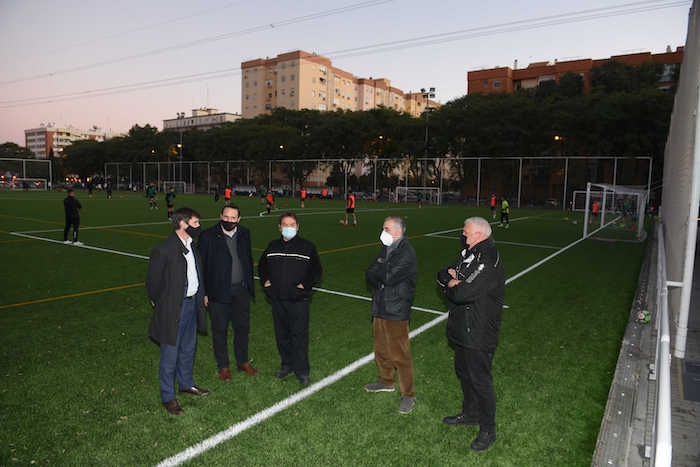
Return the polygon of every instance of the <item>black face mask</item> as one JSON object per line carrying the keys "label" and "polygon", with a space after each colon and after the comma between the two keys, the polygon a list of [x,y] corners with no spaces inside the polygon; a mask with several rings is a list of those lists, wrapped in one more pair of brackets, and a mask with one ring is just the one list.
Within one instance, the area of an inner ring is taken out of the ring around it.
{"label": "black face mask", "polygon": [[468,243],[467,244],[467,240],[466,236],[462,234],[460,237],[460,240],[462,248],[464,248],[469,249],[470,247]]}
{"label": "black face mask", "polygon": [[239,222],[234,222],[221,220],[220,223],[224,230],[228,231],[232,231],[237,227],[238,223]]}
{"label": "black face mask", "polygon": [[197,238],[199,235],[201,231],[201,226],[195,227],[193,227],[188,225],[185,231],[189,236],[193,238]]}

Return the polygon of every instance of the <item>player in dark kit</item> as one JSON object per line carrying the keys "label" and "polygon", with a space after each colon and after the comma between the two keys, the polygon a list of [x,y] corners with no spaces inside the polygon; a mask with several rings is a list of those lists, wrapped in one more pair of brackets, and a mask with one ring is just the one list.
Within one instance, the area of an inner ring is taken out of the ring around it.
{"label": "player in dark kit", "polygon": [[167,217],[169,221],[170,219],[171,221],[174,208],[174,201],[176,197],[174,187],[170,187],[170,191],[166,194],[165,199],[167,206],[167,212],[168,210]]}
{"label": "player in dark kit", "polygon": [[67,193],[67,197],[63,200],[65,215],[64,242],[65,244],[69,244],[72,242],[68,238],[68,233],[72,225],[73,229],[73,244],[79,246],[84,244],[78,241],[78,235],[80,220],[80,215],[79,211],[82,207],[81,203],[75,198],[74,189],[69,189]]}
{"label": "player in dark kit", "polygon": [[106,184],[105,187],[106,191],[107,199],[112,199],[112,185],[110,184]]}
{"label": "player in dark kit", "polygon": [[149,200],[149,209],[153,210],[154,209],[158,209],[157,202],[155,185],[152,183],[147,187],[146,194]]}

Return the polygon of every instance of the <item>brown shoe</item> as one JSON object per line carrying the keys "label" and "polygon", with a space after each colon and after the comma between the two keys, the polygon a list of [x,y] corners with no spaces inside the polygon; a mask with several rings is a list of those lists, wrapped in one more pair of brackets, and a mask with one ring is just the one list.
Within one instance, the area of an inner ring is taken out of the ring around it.
{"label": "brown shoe", "polygon": [[204,389],[201,389],[196,386],[191,387],[193,388],[185,389],[181,389],[179,390],[179,394],[189,394],[199,396],[206,396],[210,395],[210,392]]}
{"label": "brown shoe", "polygon": [[162,404],[165,408],[165,409],[169,414],[178,416],[180,415],[184,415],[184,411],[183,410],[179,405],[177,399],[173,399],[171,400]]}
{"label": "brown shoe", "polygon": [[230,381],[231,377],[229,368],[222,368],[220,369],[219,370],[219,379],[223,381]]}
{"label": "brown shoe", "polygon": [[247,362],[242,365],[237,365],[237,369],[250,375],[253,375],[258,374],[258,370],[251,366],[250,363],[251,362]]}

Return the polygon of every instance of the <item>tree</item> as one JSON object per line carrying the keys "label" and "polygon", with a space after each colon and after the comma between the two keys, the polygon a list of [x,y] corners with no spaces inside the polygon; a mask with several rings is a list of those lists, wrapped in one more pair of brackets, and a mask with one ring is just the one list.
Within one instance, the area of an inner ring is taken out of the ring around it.
{"label": "tree", "polygon": [[35,158],[35,154],[27,148],[20,146],[15,143],[11,142],[7,142],[0,145],[0,158],[8,158],[31,159]]}

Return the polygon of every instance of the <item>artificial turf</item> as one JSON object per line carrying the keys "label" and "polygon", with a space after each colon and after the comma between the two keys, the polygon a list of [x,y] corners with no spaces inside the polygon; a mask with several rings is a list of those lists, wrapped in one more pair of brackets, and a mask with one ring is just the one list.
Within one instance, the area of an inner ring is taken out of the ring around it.
{"label": "artificial turf", "polygon": [[[62,193],[0,193],[0,244],[6,272],[0,294],[0,425],[0,464],[130,465],[155,464],[301,390],[294,377],[279,381],[272,375],[279,365],[269,306],[261,292],[251,304],[250,356],[261,374],[251,377],[237,372],[228,384],[217,380],[210,335],[199,337],[194,374],[198,385],[212,391],[210,398],[179,398],[186,416],[169,417],[160,405],[158,382],[158,348],[146,337],[151,311],[143,285],[147,260],[13,236],[9,232],[60,230],[30,234],[62,241]],[[468,450],[477,428],[444,426],[441,417],[458,413],[462,399],[443,322],[412,339],[417,404],[412,414],[398,414],[399,393],[367,394],[361,387],[377,378],[373,362],[188,462],[193,465],[589,465],[644,253],[644,244],[585,241],[508,285],[500,339],[493,370],[497,396],[498,441],[486,452],[475,454]],[[300,234],[317,244],[324,270],[322,288],[368,296],[363,271],[377,253],[382,218],[395,213],[406,219],[410,239],[419,257],[419,271],[414,305],[443,312],[447,307],[435,283],[435,272],[453,260],[459,252],[458,231],[434,237],[423,234],[459,228],[466,216],[490,214],[486,208],[358,203],[359,228],[341,226],[343,202],[311,200],[302,211],[295,200],[281,199],[276,207],[300,212]],[[311,305],[310,358],[313,383],[373,351],[368,301],[316,292]],[[82,230],[79,238],[88,245],[143,255],[171,231],[163,208],[151,212],[143,195],[117,192],[111,201],[98,192],[92,200],[80,192],[83,227],[147,224]],[[581,236],[581,224],[559,211],[513,209],[511,229],[494,228],[496,241],[563,247]],[[276,217],[258,217],[263,208],[258,199],[237,198],[252,234],[255,260],[269,241],[278,235]],[[556,251],[551,249],[499,243],[508,278]],[[195,207],[205,219],[217,218],[221,205],[204,195],[178,195],[177,205]],[[96,291],[126,285],[134,287],[9,307],[28,301]],[[411,329],[435,319],[437,314],[412,311]],[[216,220],[203,220],[205,228]]]}

